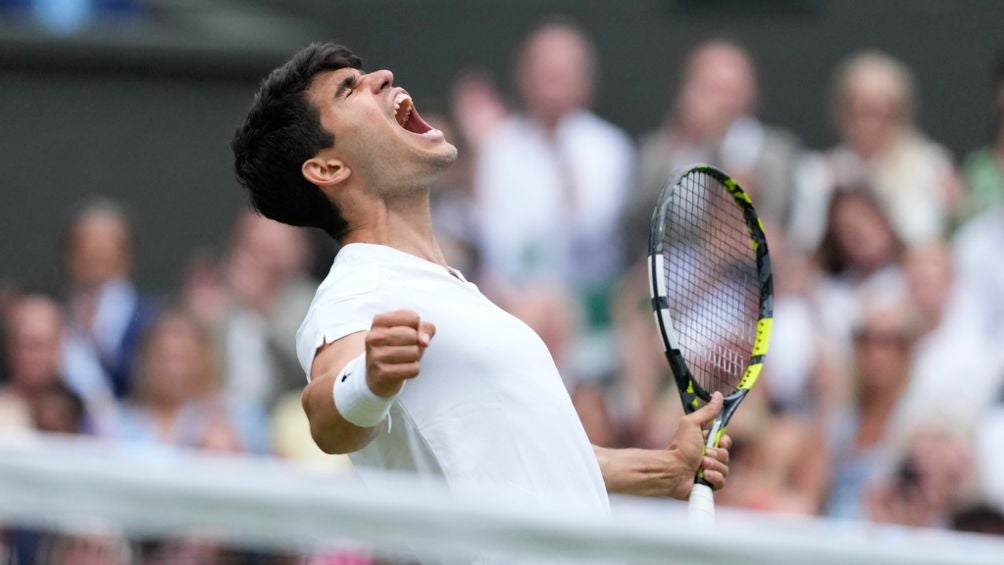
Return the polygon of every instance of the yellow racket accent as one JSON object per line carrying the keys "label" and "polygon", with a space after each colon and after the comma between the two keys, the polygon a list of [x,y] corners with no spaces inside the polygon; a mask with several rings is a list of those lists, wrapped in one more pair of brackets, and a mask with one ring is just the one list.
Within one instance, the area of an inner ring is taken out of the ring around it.
{"label": "yellow racket accent", "polygon": [[739,390],[750,390],[757,380],[762,370],[762,363],[755,363],[748,366],[737,388]]}
{"label": "yellow racket accent", "polygon": [[[727,429],[727,426],[722,426],[716,434],[715,440],[714,441],[714,445],[717,446],[719,445],[722,438],[725,434]],[[706,453],[706,448],[705,451]]]}
{"label": "yellow racket accent", "polygon": [[754,344],[752,351],[752,356],[764,355],[767,353],[772,327],[772,318],[763,318],[758,321],[757,326]]}
{"label": "yellow racket accent", "polygon": [[[715,433],[713,446],[719,446],[722,438],[725,434],[727,430],[727,426],[723,426]],[[696,477],[703,478],[704,476],[704,469],[699,469]],[[707,447],[707,443],[703,448],[702,452],[702,456],[707,454],[708,445]]]}
{"label": "yellow racket accent", "polygon": [[740,200],[748,204],[752,205],[752,202],[750,198],[737,184],[733,179],[729,178],[722,182],[728,191],[735,199]]}

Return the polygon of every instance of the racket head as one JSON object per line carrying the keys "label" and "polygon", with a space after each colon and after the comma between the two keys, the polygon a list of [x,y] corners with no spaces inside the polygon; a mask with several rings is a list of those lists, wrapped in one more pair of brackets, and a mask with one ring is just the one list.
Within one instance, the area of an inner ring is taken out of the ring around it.
{"label": "racket head", "polygon": [[649,278],[653,309],[668,361],[687,414],[710,402],[710,393],[719,389],[725,396],[721,432],[738,404],[758,380],[767,351],[771,332],[773,301],[772,274],[764,229],[750,198],[732,178],[719,169],[701,164],[677,171],[663,189],[653,214],[649,251]]}

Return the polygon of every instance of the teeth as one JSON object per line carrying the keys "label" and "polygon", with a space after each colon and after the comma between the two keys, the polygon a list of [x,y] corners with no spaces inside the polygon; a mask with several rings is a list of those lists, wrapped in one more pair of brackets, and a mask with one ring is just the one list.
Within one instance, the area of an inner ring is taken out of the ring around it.
{"label": "teeth", "polygon": [[[410,96],[402,92],[396,95],[394,101],[394,105],[395,117],[402,126],[406,124],[413,108],[413,104]],[[403,104],[405,107],[404,113],[400,113],[401,107]]]}

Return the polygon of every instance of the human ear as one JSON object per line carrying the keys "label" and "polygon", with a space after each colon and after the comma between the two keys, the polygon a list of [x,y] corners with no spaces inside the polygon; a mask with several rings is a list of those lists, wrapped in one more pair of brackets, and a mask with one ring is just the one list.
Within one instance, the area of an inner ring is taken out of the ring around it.
{"label": "human ear", "polygon": [[343,162],[337,159],[317,156],[305,161],[301,167],[301,171],[305,179],[319,187],[331,187],[339,184],[346,180],[351,174],[351,169]]}

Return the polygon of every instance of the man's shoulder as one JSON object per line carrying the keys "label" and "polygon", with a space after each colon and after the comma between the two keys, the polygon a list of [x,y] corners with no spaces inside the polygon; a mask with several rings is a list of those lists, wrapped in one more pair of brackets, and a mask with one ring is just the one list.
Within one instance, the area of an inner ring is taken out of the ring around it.
{"label": "man's shoulder", "polygon": [[336,258],[332,268],[317,288],[314,300],[315,304],[322,300],[338,300],[371,293],[377,291],[386,278],[385,266],[375,261],[340,261]]}
{"label": "man's shoulder", "polygon": [[297,356],[304,371],[308,375],[315,351],[324,343],[330,343],[352,333],[368,329],[374,315],[379,312],[388,295],[387,286],[389,279],[381,264],[364,262],[339,265],[338,260],[318,288],[303,320],[296,333]]}

